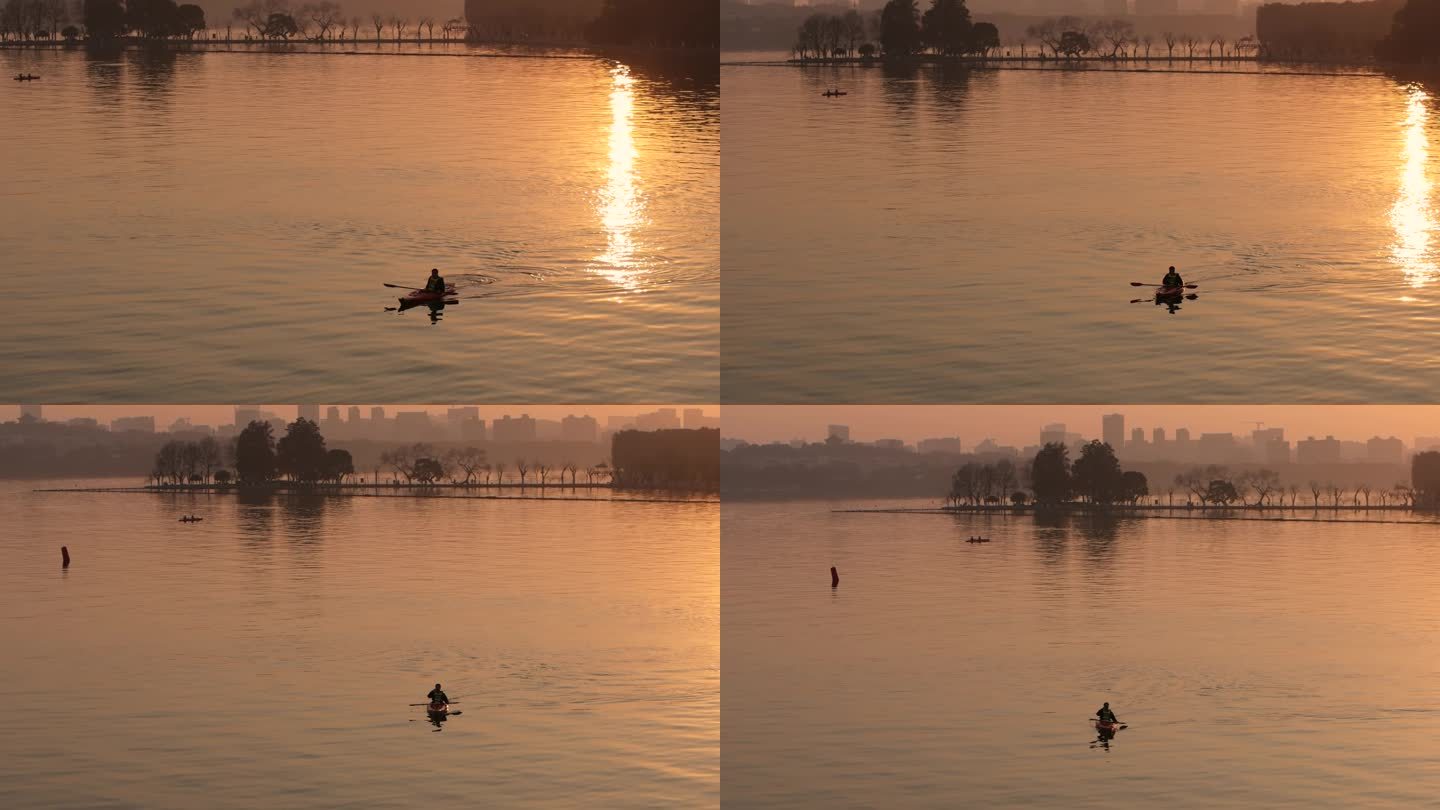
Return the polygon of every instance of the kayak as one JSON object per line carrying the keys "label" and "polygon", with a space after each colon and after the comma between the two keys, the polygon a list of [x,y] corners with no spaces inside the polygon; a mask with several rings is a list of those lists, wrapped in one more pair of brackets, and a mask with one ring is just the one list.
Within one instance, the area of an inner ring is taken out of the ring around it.
{"label": "kayak", "polygon": [[1119,730],[1122,726],[1122,724],[1118,722],[1107,722],[1096,719],[1094,723],[1097,729],[1102,732],[1113,733]]}
{"label": "kayak", "polygon": [[439,702],[432,702],[427,707],[427,713],[436,716],[443,716],[448,714],[448,704]]}
{"label": "kayak", "polygon": [[1173,298],[1185,295],[1186,288],[1179,286],[1171,286],[1169,287],[1163,286],[1156,289],[1155,295],[1157,299]]}
{"label": "kayak", "polygon": [[456,289],[451,285],[447,285],[446,290],[443,294],[418,290],[409,293],[399,299],[401,306],[412,306],[430,303],[439,303],[456,295]]}

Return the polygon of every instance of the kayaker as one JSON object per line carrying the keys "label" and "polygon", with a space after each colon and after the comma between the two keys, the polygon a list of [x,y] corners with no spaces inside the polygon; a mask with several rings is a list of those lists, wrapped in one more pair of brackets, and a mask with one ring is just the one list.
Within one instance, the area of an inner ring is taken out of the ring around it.
{"label": "kayaker", "polygon": [[438,703],[449,704],[450,700],[441,688],[441,684],[437,683],[434,688],[426,697],[433,703]]}
{"label": "kayaker", "polygon": [[439,273],[438,268],[434,268],[425,288],[425,292],[439,294],[445,294],[447,287],[444,279]]}
{"label": "kayaker", "polygon": [[1101,708],[1097,711],[1096,715],[1099,721],[1103,723],[1119,723],[1114,713],[1110,708],[1108,702],[1105,702]]}
{"label": "kayaker", "polygon": [[1161,286],[1169,288],[1179,288],[1184,286],[1183,279],[1174,266],[1170,266],[1168,272],[1162,280]]}

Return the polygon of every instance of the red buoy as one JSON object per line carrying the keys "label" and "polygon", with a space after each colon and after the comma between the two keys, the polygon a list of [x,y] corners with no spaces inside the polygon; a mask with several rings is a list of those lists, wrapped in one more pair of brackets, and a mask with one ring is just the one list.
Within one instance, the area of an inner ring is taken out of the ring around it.
{"label": "red buoy", "polygon": [[832,579],[832,588],[837,587],[839,580],[838,573],[836,567],[832,566],[830,570]]}
{"label": "red buoy", "polygon": [[62,568],[67,568],[70,564],[70,556],[68,552],[68,548],[62,545]]}

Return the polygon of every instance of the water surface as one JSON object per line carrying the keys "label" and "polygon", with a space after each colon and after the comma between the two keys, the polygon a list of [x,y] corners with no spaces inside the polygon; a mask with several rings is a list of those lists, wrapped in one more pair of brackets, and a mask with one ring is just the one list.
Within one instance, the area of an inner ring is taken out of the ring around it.
{"label": "water surface", "polygon": [[[403,47],[389,54],[361,45],[357,51],[115,52],[3,50],[0,71],[41,74],[40,82],[5,82],[0,147],[6,172],[0,191],[0,249],[13,289],[0,354],[0,398],[31,401],[142,401],[163,389],[177,402],[346,397],[361,391],[406,400],[422,389],[448,400],[591,401],[712,398],[718,386],[718,87],[713,67],[632,65],[601,58],[504,58],[463,47]],[[400,293],[381,284],[421,286],[433,266],[458,285],[458,300],[433,327],[425,309],[386,313]]]}
{"label": "water surface", "polygon": [[[0,750],[0,807],[13,808],[174,807],[574,807],[699,807],[719,804],[718,506],[711,504],[601,503],[395,498],[43,493],[13,482],[0,484],[0,586],[0,705],[8,724]],[[437,680],[463,712],[436,727],[415,707]],[[74,563],[61,571],[59,546],[68,544]],[[184,513],[204,516],[198,525],[175,522]]]}
{"label": "water surface", "polygon": [[[1440,308],[1440,232],[1434,184],[1440,173],[1440,106],[1436,89],[1373,75],[1281,75],[1294,67],[1246,73],[809,67],[746,64],[723,67],[724,398],[730,402],[1421,402],[1440,396],[1440,358],[1432,349]],[[1199,298],[1172,315],[1129,284],[1159,281],[1170,264],[1199,285]],[[823,90],[837,87],[850,95],[824,99]]]}
{"label": "water surface", "polygon": [[[1432,803],[1440,784],[1440,747],[1433,735],[1440,712],[1440,627],[1433,598],[1440,586],[1440,525],[1114,519],[831,513],[872,503],[731,503],[723,507],[722,799],[726,805],[750,807],[1412,807]],[[1086,720],[1105,700],[1129,726],[1104,745]],[[832,591],[828,569],[834,564],[842,579]]]}

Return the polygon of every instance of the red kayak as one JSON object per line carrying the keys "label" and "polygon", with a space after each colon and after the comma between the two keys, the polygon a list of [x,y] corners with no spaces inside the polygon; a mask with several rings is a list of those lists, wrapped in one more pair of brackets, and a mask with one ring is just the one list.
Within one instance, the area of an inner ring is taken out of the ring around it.
{"label": "red kayak", "polygon": [[442,716],[448,714],[448,704],[440,702],[431,702],[427,707],[427,714]]}
{"label": "red kayak", "polygon": [[456,288],[448,284],[444,293],[429,292],[421,290],[413,291],[399,299],[401,307],[432,303],[440,303],[456,295]]}
{"label": "red kayak", "polygon": [[1123,724],[1116,722],[1107,722],[1096,719],[1094,723],[1097,729],[1102,732],[1109,733],[1114,733],[1122,728]]}
{"label": "red kayak", "polygon": [[1186,288],[1181,286],[1162,286],[1156,289],[1155,297],[1160,299],[1182,297],[1186,292]]}

